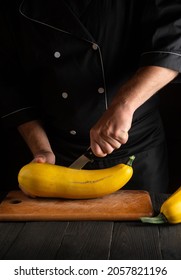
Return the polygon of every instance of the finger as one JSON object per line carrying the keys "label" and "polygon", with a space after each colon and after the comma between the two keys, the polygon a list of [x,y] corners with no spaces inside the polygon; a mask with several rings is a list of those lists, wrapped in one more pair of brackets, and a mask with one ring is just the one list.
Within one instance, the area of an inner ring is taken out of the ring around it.
{"label": "finger", "polygon": [[[125,131],[121,131],[121,135],[120,133],[119,136],[115,135],[111,137],[109,136],[104,136],[101,138],[100,136],[99,140],[96,141],[98,142],[92,142],[92,149],[95,155],[101,157],[103,157],[107,155],[107,154],[111,154],[115,149],[119,149],[121,146],[121,145],[126,143],[128,139],[128,133]],[[116,137],[116,139],[114,138],[112,137]]]}
{"label": "finger", "polygon": [[101,147],[98,143],[92,141],[90,147],[91,145],[91,149],[95,156],[100,157],[105,157],[107,154],[107,152],[104,152]]}
{"label": "finger", "polygon": [[102,137],[104,141],[101,142],[103,148],[104,145],[107,150],[107,146],[108,144],[114,149],[118,149],[120,148],[122,143],[116,139],[109,136],[105,137],[106,136]]}
{"label": "finger", "polygon": [[129,136],[127,131],[121,130],[118,134],[111,136],[119,142],[119,143],[124,144],[128,141],[128,138]]}
{"label": "finger", "polygon": [[35,156],[35,157],[32,161],[32,162],[41,163],[45,163],[46,161],[46,157],[43,155],[39,155]]}
{"label": "finger", "polygon": [[[103,157],[107,155],[107,154],[111,154],[114,150],[120,148],[121,145],[118,141],[116,146],[115,144],[113,145],[109,143],[109,142],[102,139],[101,138],[99,142],[92,141],[91,146],[93,152],[96,156]],[[113,141],[111,142],[115,142],[117,141]]]}
{"label": "finger", "polygon": [[109,154],[113,152],[113,150],[118,149],[122,146],[121,145],[126,143],[128,139],[128,133],[125,131],[121,130],[121,134],[119,131],[119,134],[114,133],[107,135],[103,134],[96,140],[94,140],[100,147],[103,152]]}

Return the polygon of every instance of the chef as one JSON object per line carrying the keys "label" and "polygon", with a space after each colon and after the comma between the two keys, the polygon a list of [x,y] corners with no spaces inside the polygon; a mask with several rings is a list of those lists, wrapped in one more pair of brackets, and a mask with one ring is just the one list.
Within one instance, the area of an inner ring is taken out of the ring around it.
{"label": "chef", "polygon": [[85,165],[85,169],[98,169],[116,165],[121,162],[126,162],[131,155],[135,155],[136,159],[133,164],[134,174],[126,188],[141,189],[158,192],[165,192],[168,186],[168,178],[166,146],[162,122],[159,113],[159,90],[169,83],[178,79],[181,68],[181,1],[177,0],[98,0],[23,0],[8,0],[0,4],[0,32],[1,36],[0,53],[0,70],[1,122],[7,127],[17,127],[32,153],[33,161],[69,166],[72,162],[90,147],[95,157],[94,161]]}

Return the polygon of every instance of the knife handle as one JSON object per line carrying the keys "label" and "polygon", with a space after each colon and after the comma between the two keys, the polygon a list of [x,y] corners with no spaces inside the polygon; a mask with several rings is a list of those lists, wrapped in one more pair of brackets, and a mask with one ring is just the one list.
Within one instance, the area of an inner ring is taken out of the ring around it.
{"label": "knife handle", "polygon": [[90,147],[89,147],[85,153],[83,154],[91,160],[95,159],[96,156],[94,155]]}

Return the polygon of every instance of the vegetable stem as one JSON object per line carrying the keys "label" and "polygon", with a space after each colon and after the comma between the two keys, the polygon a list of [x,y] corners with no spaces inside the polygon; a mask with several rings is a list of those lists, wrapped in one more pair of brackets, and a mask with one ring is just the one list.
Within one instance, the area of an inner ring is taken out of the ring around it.
{"label": "vegetable stem", "polygon": [[166,223],[168,222],[165,216],[161,213],[159,213],[158,216],[154,217],[142,217],[140,218],[143,223],[147,223],[160,224]]}
{"label": "vegetable stem", "polygon": [[130,156],[128,161],[127,164],[128,166],[132,166],[133,160],[134,162],[135,156],[133,155],[131,156]]}

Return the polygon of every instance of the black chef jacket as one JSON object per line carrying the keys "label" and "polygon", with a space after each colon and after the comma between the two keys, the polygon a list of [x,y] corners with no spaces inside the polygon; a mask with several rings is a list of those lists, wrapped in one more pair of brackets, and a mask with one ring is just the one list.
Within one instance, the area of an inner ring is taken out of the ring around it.
{"label": "black chef jacket", "polygon": [[[54,150],[63,157],[68,164],[84,151],[89,145],[89,133],[90,129],[108,107],[117,90],[140,66],[155,65],[181,71],[181,0],[175,0],[84,0],[66,0],[19,0],[11,1],[7,0],[0,4],[1,36],[0,53],[1,119],[3,124],[17,126],[23,123],[37,118],[42,120],[52,144]],[[157,110],[158,96],[153,96],[135,112],[128,142],[108,157],[115,159],[127,157],[132,153],[137,154],[162,145],[164,140],[163,131]],[[107,156],[103,161],[107,160]]]}

